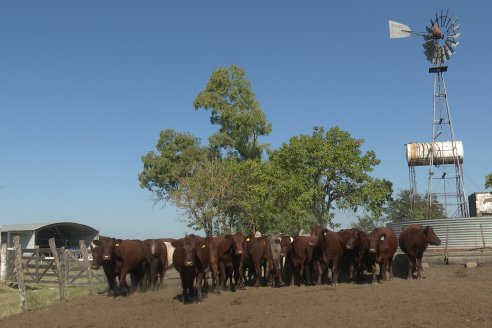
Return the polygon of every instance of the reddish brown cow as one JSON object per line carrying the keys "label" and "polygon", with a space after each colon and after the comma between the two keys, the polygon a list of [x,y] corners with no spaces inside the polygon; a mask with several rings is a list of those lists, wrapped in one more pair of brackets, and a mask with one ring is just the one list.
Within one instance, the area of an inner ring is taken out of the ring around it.
{"label": "reddish brown cow", "polygon": [[150,287],[154,290],[158,290],[162,283],[165,273],[167,269],[167,261],[168,257],[166,244],[162,242],[158,239],[148,239],[143,241],[144,243],[146,255],[147,257],[145,265],[147,287]]}
{"label": "reddish brown cow", "polygon": [[[369,254],[368,263],[371,268],[372,274],[373,276],[372,283],[376,283],[378,281],[376,277],[376,262],[379,266],[380,270],[379,277],[379,282],[393,277],[392,266],[393,257],[397,249],[397,242],[395,234],[392,228],[380,227],[373,230],[368,236],[369,244]],[[389,277],[385,274],[389,272]]]}
{"label": "reddish brown cow", "polygon": [[107,291],[107,296],[114,296],[116,284],[116,279],[117,275],[116,268],[116,262],[114,258],[109,255],[105,257],[104,253],[105,245],[110,245],[116,239],[112,238],[103,236],[99,236],[99,240],[94,240],[93,242],[96,247],[90,246],[92,254],[93,261],[92,262],[92,270],[98,270],[101,264],[108,284]]}
{"label": "reddish brown cow", "polygon": [[423,271],[422,266],[422,257],[429,244],[437,246],[441,244],[441,241],[434,232],[431,226],[424,227],[420,224],[412,224],[403,227],[399,237],[399,244],[400,248],[407,256],[409,263],[409,270],[408,279],[412,279],[413,272],[416,272],[416,278],[421,280]]}
{"label": "reddish brown cow", "polygon": [[365,267],[364,262],[367,257],[367,254],[369,246],[368,238],[366,233],[356,228],[352,228],[350,229],[345,229],[340,231],[342,238],[342,242],[344,247],[344,251],[343,258],[344,265],[348,267],[349,280],[353,278],[354,271],[357,275],[357,279],[362,280],[363,278],[363,272]]}
{"label": "reddish brown cow", "polygon": [[342,237],[339,233],[318,226],[311,229],[311,237],[309,237],[309,245],[314,248],[314,252],[313,256],[315,261],[317,261],[318,271],[318,279],[317,284],[321,284],[321,276],[324,270],[330,268],[332,273],[331,282],[332,285],[338,285],[338,268],[343,255],[344,247]]}
{"label": "reddish brown cow", "polygon": [[205,271],[210,267],[210,243],[211,241],[196,235],[192,234],[181,239],[171,242],[175,249],[173,256],[173,260],[175,268],[180,274],[183,293],[183,303],[192,302],[194,294],[194,283],[196,278],[197,302],[202,302],[203,300],[202,290],[205,277]]}
{"label": "reddish brown cow", "polygon": [[[306,236],[297,236],[293,237],[287,236],[282,236],[281,241],[281,251],[280,255],[285,258],[285,265],[284,269],[288,270],[292,269],[293,273],[288,282],[290,286],[293,286],[296,279],[299,281],[300,286],[305,285],[310,283],[312,279],[306,279],[305,273],[306,271],[306,266],[310,266],[312,264],[313,248],[309,247],[309,241],[310,237]],[[311,266],[310,273],[312,277],[312,268]]]}
{"label": "reddish brown cow", "polygon": [[[146,247],[142,241],[138,240],[124,240],[112,238],[105,238],[94,242],[96,246],[101,247],[103,266],[107,265],[109,276],[118,276],[120,290],[122,295],[126,296],[130,290],[126,282],[126,277],[129,272],[131,274],[132,286],[132,291],[141,286],[142,280],[147,259]],[[108,285],[110,282],[108,278]]]}
{"label": "reddish brown cow", "polygon": [[247,269],[255,275],[255,286],[259,287],[260,283],[262,267],[267,267],[270,271],[269,273],[265,273],[266,276],[273,275],[273,259],[270,244],[267,237],[255,237],[252,235],[246,237],[245,242],[243,262],[243,270]]}

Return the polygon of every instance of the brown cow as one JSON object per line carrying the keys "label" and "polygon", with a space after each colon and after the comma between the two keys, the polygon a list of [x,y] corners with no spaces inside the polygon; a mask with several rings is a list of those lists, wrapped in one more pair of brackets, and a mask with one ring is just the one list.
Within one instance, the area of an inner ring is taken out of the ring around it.
{"label": "brown cow", "polygon": [[422,266],[422,257],[429,244],[437,246],[441,244],[441,241],[434,232],[431,226],[424,227],[420,224],[412,224],[403,227],[399,237],[399,245],[401,249],[407,256],[409,264],[409,273],[407,279],[412,279],[413,272],[416,272],[416,278],[421,280],[423,271]]}
{"label": "brown cow", "polygon": [[110,255],[105,258],[104,251],[104,245],[110,245],[114,239],[109,237],[99,236],[99,240],[94,240],[93,243],[97,247],[90,246],[92,254],[92,269],[97,271],[100,267],[102,265],[105,276],[108,284],[107,291],[107,296],[114,296],[116,284],[116,279],[117,275],[116,268],[116,261]]}
{"label": "brown cow", "polygon": [[[130,290],[125,279],[129,272],[132,282],[132,291],[136,290],[141,285],[144,274],[145,266],[147,259],[146,247],[142,241],[138,240],[124,240],[112,238],[108,238],[93,242],[99,247],[102,247],[101,252],[102,252],[103,266],[105,261],[108,261],[109,272],[110,271],[114,268],[113,274],[109,273],[111,275],[118,276],[119,285],[119,289],[122,295],[126,296]],[[108,284],[110,283],[108,278]]]}
{"label": "brown cow", "polygon": [[309,284],[312,280],[312,266],[310,272],[311,277],[307,279],[305,274],[306,270],[306,266],[310,266],[312,264],[313,248],[309,247],[309,241],[310,237],[306,236],[297,236],[293,237],[287,236],[282,236],[281,241],[281,256],[285,258],[285,264],[284,271],[292,270],[292,276],[288,277],[285,275],[287,279],[290,286],[294,285],[296,279],[298,280],[300,286]]}
{"label": "brown cow", "polygon": [[145,264],[145,273],[147,277],[146,281],[147,285],[146,287],[151,287],[154,291],[159,289],[162,284],[163,279],[168,266],[167,262],[168,258],[166,244],[162,242],[158,239],[148,239],[143,241],[147,258]]}
{"label": "brown cow", "polygon": [[272,286],[278,288],[282,284],[283,284],[281,276],[282,274],[283,265],[281,253],[281,243],[282,235],[275,235],[267,237],[270,245],[272,256],[273,270],[270,271],[273,273],[272,282]]}
{"label": "brown cow", "polygon": [[342,237],[342,241],[344,248],[343,260],[344,266],[348,267],[349,280],[355,279],[353,278],[354,272],[357,274],[357,279],[362,281],[363,277],[363,273],[365,266],[365,260],[367,256],[369,245],[367,234],[359,229],[355,228],[349,229],[344,229],[339,232]]}
{"label": "brown cow", "polygon": [[309,238],[309,245],[314,248],[313,251],[313,260],[317,262],[316,264],[318,268],[318,277],[317,284],[321,284],[321,277],[323,272],[329,268],[331,269],[332,276],[331,277],[331,284],[336,286],[338,283],[338,268],[344,251],[344,247],[342,237],[339,233],[318,226],[311,229],[311,235]]}
{"label": "brown cow", "polygon": [[[393,277],[392,266],[393,257],[397,249],[397,242],[395,234],[392,228],[380,227],[373,230],[368,236],[369,244],[369,252],[368,265],[370,266],[373,277],[372,282],[373,284],[377,282],[376,273],[376,263],[378,264],[380,269],[379,276],[379,282],[389,279]],[[389,272],[389,277],[385,274]]]}
{"label": "brown cow", "polygon": [[205,277],[205,271],[210,267],[210,258],[211,254],[210,249],[210,243],[211,241],[196,235],[191,234],[183,238],[172,242],[172,244],[175,248],[173,256],[173,260],[175,268],[180,274],[183,293],[183,303],[192,302],[194,294],[194,283],[196,278],[197,302],[202,302],[203,300],[202,290]]}
{"label": "brown cow", "polygon": [[259,287],[261,277],[262,267],[268,268],[269,272],[264,275],[268,276],[272,274],[273,266],[273,261],[271,249],[270,244],[267,237],[254,237],[254,235],[248,235],[245,240],[243,263],[243,271],[247,269],[254,274],[255,278],[255,287]]}

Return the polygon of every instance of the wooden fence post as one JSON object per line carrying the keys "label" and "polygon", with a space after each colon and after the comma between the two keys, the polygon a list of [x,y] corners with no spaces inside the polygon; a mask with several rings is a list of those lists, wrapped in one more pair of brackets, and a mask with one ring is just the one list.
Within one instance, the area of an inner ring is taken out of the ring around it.
{"label": "wooden fence post", "polygon": [[20,242],[20,236],[14,236],[13,240],[14,244],[15,256],[15,268],[19,293],[20,301],[20,306],[23,312],[27,310],[27,306],[25,290],[24,278],[23,269],[22,256],[22,252]]}
{"label": "wooden fence post", "polygon": [[87,272],[87,276],[89,284],[89,290],[90,296],[94,296],[95,294],[94,286],[93,281],[91,265],[88,258],[87,249],[84,240],[79,240],[79,244],[84,263],[85,268]]}
{"label": "wooden fence post", "polygon": [[38,284],[40,280],[39,273],[39,265],[40,257],[39,250],[39,246],[35,246],[35,280]]}
{"label": "wooden fence post", "polygon": [[0,261],[0,283],[4,283],[6,282],[7,272],[7,247],[6,243],[3,243],[1,246]]}
{"label": "wooden fence post", "polygon": [[[59,257],[56,247],[55,240],[54,238],[50,238],[49,241],[49,245],[54,258],[57,269],[58,281],[59,285],[60,297],[60,301],[63,302],[65,301],[65,294],[64,290],[65,284],[64,278],[65,276],[63,270],[62,264]],[[62,254],[64,254],[64,248],[62,248]]]}

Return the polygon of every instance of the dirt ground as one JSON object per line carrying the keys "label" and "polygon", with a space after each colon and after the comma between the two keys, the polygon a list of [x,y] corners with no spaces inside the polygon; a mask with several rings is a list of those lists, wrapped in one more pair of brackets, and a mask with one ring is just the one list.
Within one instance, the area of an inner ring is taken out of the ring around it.
{"label": "dirt ground", "polygon": [[357,327],[492,327],[492,264],[482,265],[476,268],[468,269],[463,266],[431,264],[425,271],[425,279],[408,281],[404,278],[405,274],[396,267],[394,280],[375,285],[367,284],[342,283],[335,287],[331,286],[283,287],[276,289],[269,287],[249,288],[238,292],[225,291],[218,295],[210,293],[202,305],[198,304],[183,305],[177,298],[180,293],[179,282],[172,273],[160,291],[136,294],[126,297],[109,298],[105,296],[86,297],[17,315],[0,320],[0,327],[64,327],[213,327],[299,327],[306,326]]}

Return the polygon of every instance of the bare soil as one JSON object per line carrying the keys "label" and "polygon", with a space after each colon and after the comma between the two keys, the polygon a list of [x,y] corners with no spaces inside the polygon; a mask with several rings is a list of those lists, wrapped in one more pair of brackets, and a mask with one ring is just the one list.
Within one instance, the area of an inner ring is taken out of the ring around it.
{"label": "bare soil", "polygon": [[432,264],[425,272],[425,280],[405,280],[406,271],[395,269],[395,277],[389,281],[373,285],[369,283],[342,283],[335,287],[331,286],[283,287],[277,289],[269,287],[249,287],[238,292],[224,291],[220,294],[209,293],[203,304],[182,304],[179,300],[180,293],[179,282],[175,273],[170,273],[161,291],[135,294],[128,297],[109,298],[105,296],[83,297],[64,304],[59,304],[9,317],[0,321],[0,327],[64,327],[225,327],[299,327],[308,326],[359,327],[492,327],[492,264],[483,265],[470,269],[457,265],[442,265]]}

